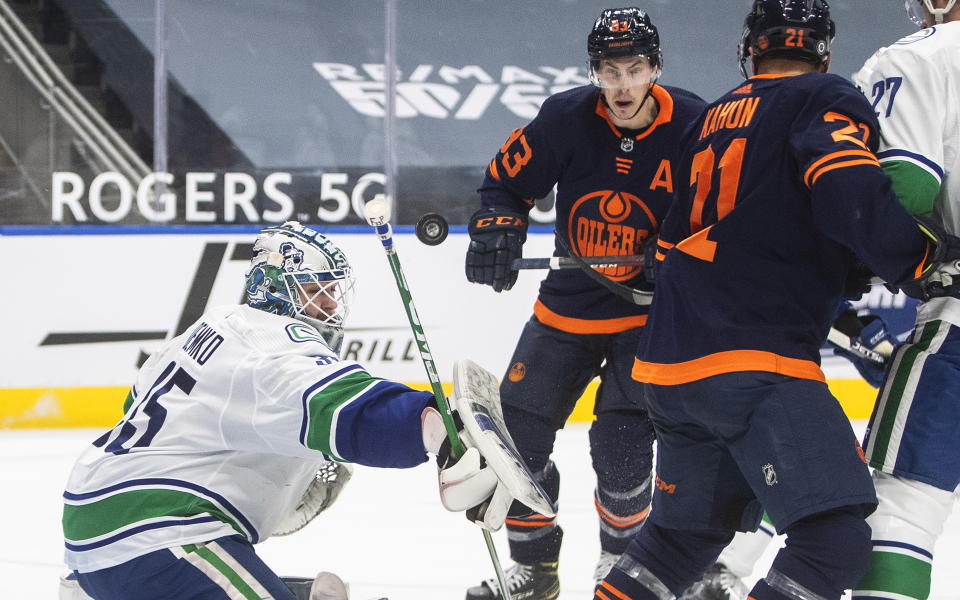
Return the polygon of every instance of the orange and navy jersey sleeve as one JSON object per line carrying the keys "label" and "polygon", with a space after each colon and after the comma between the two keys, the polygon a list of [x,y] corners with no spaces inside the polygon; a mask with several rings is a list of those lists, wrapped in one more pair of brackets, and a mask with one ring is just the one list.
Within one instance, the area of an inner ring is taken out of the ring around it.
{"label": "orange and navy jersey sleeve", "polygon": [[566,139],[562,123],[562,101],[555,96],[545,101],[537,117],[527,125],[513,130],[486,168],[483,182],[479,190],[482,206],[487,207],[507,208],[520,212],[526,212],[532,207],[535,200],[547,196],[560,179],[562,173]]}
{"label": "orange and navy jersey sleeve", "polygon": [[918,265],[924,255],[926,243],[912,219],[893,194],[890,181],[883,171],[875,153],[878,146],[879,128],[874,111],[866,99],[849,83],[838,77],[823,78],[823,85],[814,93],[794,121],[795,129],[790,139],[793,153],[805,185],[810,191],[814,222],[823,234],[848,248],[878,275],[891,283],[916,278]]}

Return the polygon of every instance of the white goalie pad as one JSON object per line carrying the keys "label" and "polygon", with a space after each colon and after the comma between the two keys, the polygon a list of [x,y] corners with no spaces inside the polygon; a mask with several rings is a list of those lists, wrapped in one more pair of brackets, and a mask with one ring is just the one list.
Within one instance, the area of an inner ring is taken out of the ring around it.
{"label": "white goalie pad", "polygon": [[504,423],[499,396],[499,382],[495,376],[469,360],[455,362],[454,369],[452,402],[464,424],[464,432],[469,439],[464,441],[467,445],[476,447],[500,481],[484,516],[484,522],[496,524],[497,529],[502,522],[514,498],[538,513],[550,517],[556,515],[556,507],[524,464]]}

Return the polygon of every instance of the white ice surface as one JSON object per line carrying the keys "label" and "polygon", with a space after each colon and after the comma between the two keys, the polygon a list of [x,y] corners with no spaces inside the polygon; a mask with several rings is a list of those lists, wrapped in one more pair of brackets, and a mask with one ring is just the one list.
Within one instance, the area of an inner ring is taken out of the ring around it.
{"label": "white ice surface", "polygon": [[[463,598],[464,589],[493,574],[480,530],[442,508],[437,497],[434,467],[428,464],[411,470],[380,470],[360,467],[334,507],[300,532],[284,538],[271,539],[258,546],[261,555],[279,574],[311,576],[321,569],[336,572],[351,584],[351,597],[358,600],[387,596],[392,600],[456,600]],[[0,431],[0,574],[0,597],[4,600],[55,600],[58,576],[64,573],[60,525],[62,485],[77,454],[100,433],[94,430],[39,430],[35,431]],[[590,466],[586,424],[572,424],[559,433],[554,457],[562,473],[560,519],[565,531],[560,567],[563,600],[591,598],[593,569],[599,550],[596,515],[591,497],[595,479]],[[931,600],[960,599],[960,519],[955,511],[937,548]],[[501,532],[494,536],[503,564],[509,564],[505,535]],[[773,544],[754,572],[757,577],[765,572],[777,547]]]}

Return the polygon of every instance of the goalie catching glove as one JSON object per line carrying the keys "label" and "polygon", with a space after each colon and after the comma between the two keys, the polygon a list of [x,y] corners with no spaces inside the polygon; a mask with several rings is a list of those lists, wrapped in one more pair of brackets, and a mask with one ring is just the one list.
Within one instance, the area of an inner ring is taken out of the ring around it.
{"label": "goalie catching glove", "polygon": [[502,526],[512,502],[516,499],[538,513],[550,516],[555,514],[556,508],[521,460],[503,422],[499,399],[499,383],[493,375],[469,361],[458,361],[454,368],[454,393],[450,398],[460,441],[466,450],[458,459],[453,456],[441,415],[436,408],[428,407],[422,413],[422,432],[425,449],[437,457],[439,485],[442,505],[450,511],[466,511],[468,519],[485,529],[496,531]]}
{"label": "goalie catching glove", "polygon": [[335,501],[352,476],[353,468],[351,464],[327,461],[317,472],[305,491],[294,511],[285,517],[275,529],[272,535],[279,536],[288,535],[300,530],[320,513],[330,507]]}

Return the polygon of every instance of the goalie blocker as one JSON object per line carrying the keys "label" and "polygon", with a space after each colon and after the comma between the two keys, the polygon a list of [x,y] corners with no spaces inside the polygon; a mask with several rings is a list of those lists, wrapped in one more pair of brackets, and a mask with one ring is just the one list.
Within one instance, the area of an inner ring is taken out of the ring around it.
{"label": "goalie blocker", "polygon": [[440,412],[429,406],[422,415],[425,448],[437,456],[441,502],[450,511],[467,511],[468,518],[484,529],[495,531],[502,526],[514,498],[544,516],[554,516],[557,508],[523,463],[505,426],[499,400],[499,383],[495,376],[469,360],[455,362],[451,407],[457,417],[458,434],[467,451],[457,460],[452,458]]}

